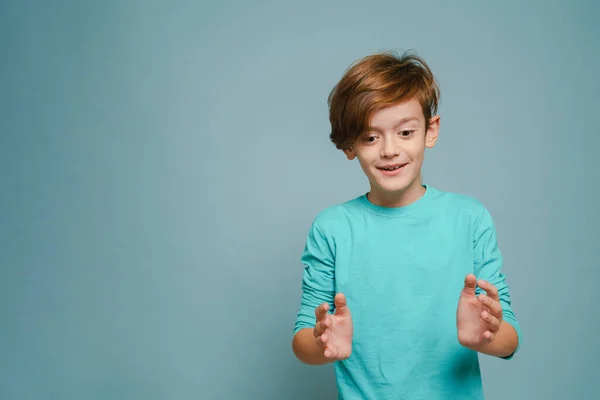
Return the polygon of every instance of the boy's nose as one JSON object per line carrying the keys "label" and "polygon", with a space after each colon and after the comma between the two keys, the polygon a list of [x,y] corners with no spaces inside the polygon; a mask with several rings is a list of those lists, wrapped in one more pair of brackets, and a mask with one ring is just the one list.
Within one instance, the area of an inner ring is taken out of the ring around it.
{"label": "boy's nose", "polygon": [[388,158],[397,156],[400,152],[399,146],[397,146],[397,144],[392,141],[387,140],[382,147],[381,152],[381,157],[384,158]]}

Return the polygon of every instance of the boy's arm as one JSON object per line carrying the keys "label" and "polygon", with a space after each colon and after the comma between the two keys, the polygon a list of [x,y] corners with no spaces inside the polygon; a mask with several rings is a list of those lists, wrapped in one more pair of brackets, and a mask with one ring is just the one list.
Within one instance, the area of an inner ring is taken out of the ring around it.
{"label": "boy's arm", "polygon": [[[474,272],[478,280],[482,279],[492,284],[497,291],[496,298],[502,309],[502,321],[493,341],[482,346],[479,351],[486,354],[506,359],[511,359],[519,349],[521,344],[521,331],[520,326],[511,307],[511,299],[509,289],[502,271],[503,258],[498,247],[495,225],[490,214],[486,208],[482,206],[474,230]],[[483,291],[478,285],[475,293],[479,296]]]}
{"label": "boy's arm", "polygon": [[323,348],[318,344],[314,335],[314,328],[303,328],[294,335],[292,343],[292,347],[295,355],[303,363],[311,365],[322,365],[335,361],[324,356]]}
{"label": "boy's arm", "polygon": [[334,310],[335,283],[333,243],[329,242],[323,230],[315,219],[309,231],[301,261],[304,266],[302,285],[302,295],[300,309],[297,315],[292,343],[293,352],[299,360],[308,364],[319,365],[333,361],[324,357],[323,350],[314,336],[314,329],[316,322],[315,310],[323,303],[329,303],[329,310]]}

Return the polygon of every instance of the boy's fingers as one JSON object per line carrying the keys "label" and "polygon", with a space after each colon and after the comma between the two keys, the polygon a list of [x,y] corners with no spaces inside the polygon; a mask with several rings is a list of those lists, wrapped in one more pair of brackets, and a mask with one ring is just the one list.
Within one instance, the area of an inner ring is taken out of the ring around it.
{"label": "boy's fingers", "polygon": [[489,309],[492,315],[498,317],[502,315],[502,307],[499,302],[494,300],[488,296],[484,294],[482,294],[478,296],[479,301]]}
{"label": "boy's fingers", "polygon": [[479,280],[478,285],[480,287],[485,290],[487,295],[494,300],[499,301],[498,292],[498,290],[495,285],[483,280]]}
{"label": "boy's fingers", "polygon": [[486,331],[484,334],[484,338],[487,342],[491,342],[495,339],[494,338],[495,335],[489,331]]}
{"label": "boy's fingers", "polygon": [[321,335],[322,335],[325,330],[325,327],[324,327],[322,322],[317,322],[314,328],[313,333],[315,337],[316,338],[317,338]]}
{"label": "boy's fingers", "polygon": [[325,345],[327,342],[328,337],[327,334],[324,334],[320,336],[319,339],[322,344]]}
{"label": "boy's fingers", "polygon": [[324,318],[325,314],[326,315],[329,308],[329,307],[328,303],[324,303],[315,309],[315,314],[317,321],[319,321]]}
{"label": "boy's fingers", "polygon": [[324,350],[324,356],[329,359],[336,359],[337,357],[337,355],[333,348],[330,346],[325,345]]}
{"label": "boy's fingers", "polygon": [[314,330],[314,333],[315,337],[316,337],[324,333],[330,325],[331,323],[331,319],[329,315],[326,315],[323,319],[316,323]]}
{"label": "boy's fingers", "polygon": [[499,320],[488,312],[484,310],[481,314],[482,318],[488,325],[491,331],[492,332],[496,332],[499,330],[500,322]]}

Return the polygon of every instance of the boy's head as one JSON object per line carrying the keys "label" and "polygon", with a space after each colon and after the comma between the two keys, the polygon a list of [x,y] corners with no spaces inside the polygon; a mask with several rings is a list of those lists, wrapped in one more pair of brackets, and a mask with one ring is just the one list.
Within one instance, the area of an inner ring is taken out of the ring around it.
{"label": "boy's head", "polygon": [[416,199],[421,189],[421,169],[425,148],[434,146],[438,136],[439,118],[436,114],[439,96],[439,90],[434,77],[424,60],[407,52],[400,57],[392,53],[381,53],[362,58],[351,66],[330,94],[328,101],[332,129],[330,137],[337,148],[343,150],[349,159],[357,158],[371,185],[370,199],[383,204],[401,196],[410,202],[411,197]]}

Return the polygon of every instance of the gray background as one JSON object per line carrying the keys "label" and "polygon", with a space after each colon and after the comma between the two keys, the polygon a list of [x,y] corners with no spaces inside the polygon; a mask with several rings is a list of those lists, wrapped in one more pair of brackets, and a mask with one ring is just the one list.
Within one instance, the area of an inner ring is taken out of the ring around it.
{"label": "gray background", "polygon": [[425,182],[440,189],[470,194],[485,203],[495,219],[515,308],[525,336],[520,354],[511,362],[481,357],[487,399],[590,399],[600,391],[597,362],[600,349],[598,311],[591,303],[600,277],[597,253],[599,145],[597,111],[600,101],[599,3],[591,1],[418,2],[380,1],[294,2],[91,1],[0,2],[0,311],[0,399],[332,399],[336,393],[332,366],[310,367],[298,363],[289,346],[299,301],[302,268],[299,259],[311,221],[321,209],[364,193],[369,187],[356,162],[349,162],[329,142],[326,96],[347,67],[358,58],[377,51],[416,49],[431,66],[442,88],[440,142],[426,155]]}

